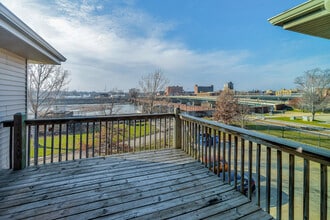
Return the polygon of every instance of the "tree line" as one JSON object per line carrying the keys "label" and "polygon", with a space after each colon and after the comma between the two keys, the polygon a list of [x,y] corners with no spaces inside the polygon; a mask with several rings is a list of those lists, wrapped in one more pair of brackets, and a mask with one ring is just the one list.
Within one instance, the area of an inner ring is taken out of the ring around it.
{"label": "tree line", "polygon": [[[56,99],[69,83],[69,72],[60,66],[40,64],[30,64],[28,67],[28,96],[29,106],[35,118],[44,117],[48,114],[52,105]],[[295,78],[294,82],[299,90],[303,95],[290,103],[295,107],[310,112],[312,116],[312,120],[315,120],[315,116],[316,112],[322,110],[329,104],[330,98],[330,69],[324,69],[317,68],[306,71],[303,75]],[[233,90],[225,89],[217,98],[213,119],[220,122],[228,124],[238,124],[243,128],[247,120],[247,115],[251,114],[248,106],[239,104]],[[164,91],[169,82],[162,70],[158,69],[153,72],[142,76],[139,81],[139,85],[144,97],[149,100],[143,107],[144,113],[152,114],[158,112],[154,105],[157,95],[160,91]],[[113,103],[107,103],[98,106],[102,107],[104,114],[112,114]],[[138,96],[137,88],[131,95]]]}

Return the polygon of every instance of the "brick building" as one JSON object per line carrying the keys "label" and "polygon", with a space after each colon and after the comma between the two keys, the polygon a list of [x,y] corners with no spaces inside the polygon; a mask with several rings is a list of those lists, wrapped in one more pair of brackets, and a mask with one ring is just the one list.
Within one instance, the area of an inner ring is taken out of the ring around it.
{"label": "brick building", "polygon": [[165,95],[168,96],[178,95],[182,95],[184,92],[183,87],[181,86],[170,86],[166,87],[165,91]]}

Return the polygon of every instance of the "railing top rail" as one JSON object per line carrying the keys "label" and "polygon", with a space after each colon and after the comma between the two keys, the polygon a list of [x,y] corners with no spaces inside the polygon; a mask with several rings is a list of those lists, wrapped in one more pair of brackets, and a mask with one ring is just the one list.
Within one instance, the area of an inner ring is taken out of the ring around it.
{"label": "railing top rail", "polygon": [[[76,122],[74,123],[85,122],[91,122],[110,121],[114,121],[131,120],[150,119],[161,118],[170,117],[174,117],[174,113],[165,113],[161,114],[124,114],[118,115],[104,116],[100,116],[78,117],[56,118],[31,119],[24,120],[27,125],[38,125],[66,123],[71,123]],[[5,120],[7,121],[2,121],[4,127],[9,127],[13,126],[13,120]]]}
{"label": "railing top rail", "polygon": [[321,163],[328,166],[330,165],[330,150],[325,149],[323,148],[319,148],[301,143],[264,134],[257,132],[244,129],[224,124],[217,122],[199,118],[195,117],[185,114],[180,114],[181,119],[184,119],[189,121],[198,122],[199,124],[214,128],[215,129],[236,135],[248,140],[274,148],[304,158]]}

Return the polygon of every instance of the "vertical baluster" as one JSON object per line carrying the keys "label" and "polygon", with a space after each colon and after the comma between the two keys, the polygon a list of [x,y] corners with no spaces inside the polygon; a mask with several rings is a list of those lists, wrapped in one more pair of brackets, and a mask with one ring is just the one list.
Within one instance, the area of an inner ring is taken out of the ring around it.
{"label": "vertical baluster", "polygon": [[208,167],[210,169],[212,164],[211,157],[211,152],[212,136],[211,132],[212,132],[211,128],[207,128],[208,139],[207,142],[208,150],[207,155],[208,155],[207,159],[208,157],[207,161]]}
{"label": "vertical baluster", "polygon": [[290,154],[289,157],[289,209],[289,219],[294,219],[294,200],[295,176],[295,159],[294,155]]}
{"label": "vertical baluster", "polygon": [[133,137],[134,135],[133,140],[133,152],[137,151],[136,150],[136,136],[137,136],[136,132],[136,128],[137,124],[136,126],[137,122],[136,124],[136,119],[134,119],[134,132],[133,130],[134,134]]}
{"label": "vertical baluster", "polygon": [[105,142],[104,140],[105,145],[104,147],[105,155],[109,155],[109,147],[111,143],[109,143],[109,133],[110,135],[109,131],[110,127],[109,129],[109,124],[110,122],[109,121],[105,121],[105,132],[104,137],[105,135]]}
{"label": "vertical baluster", "polygon": [[201,129],[201,125],[198,124],[198,129],[197,127],[198,131],[197,129],[198,134],[197,139],[197,145],[198,155],[197,157],[199,162],[201,162],[200,157],[201,159],[201,153],[200,148],[201,150],[201,143],[200,145],[201,141],[201,136],[202,132]]}
{"label": "vertical baluster", "polygon": [[212,130],[214,129],[210,128],[209,129],[209,147],[208,152],[209,164],[209,168],[213,167],[212,168],[213,171],[214,168],[212,158],[212,156],[213,150],[212,150],[214,146],[213,144],[214,140]]}
{"label": "vertical baluster", "polygon": [[327,220],[327,210],[328,206],[327,202],[328,198],[328,182],[327,165],[321,164],[320,167],[320,175],[321,179],[320,188],[320,212],[321,214],[320,219],[323,220]]}
{"label": "vertical baluster", "polygon": [[120,123],[118,119],[117,122],[117,140],[116,153],[119,153],[119,147],[120,137],[119,132],[120,134],[120,130],[119,126],[120,128]]}
{"label": "vertical baluster", "polygon": [[35,127],[35,131],[34,146],[34,164],[35,166],[38,165],[38,158],[39,142],[39,125],[36,125]]}
{"label": "vertical baluster", "polygon": [[[222,179],[224,182],[226,177],[225,173],[225,169],[226,153],[226,144],[227,146],[226,139],[226,135],[228,135],[224,132],[222,132],[222,158],[221,161],[222,159],[221,167],[222,173],[223,175],[222,174]],[[221,140],[221,137],[219,137],[220,138]]]}
{"label": "vertical baluster", "polygon": [[205,167],[207,166],[206,163],[207,156],[206,151],[207,150],[206,147],[206,128],[204,125],[202,128],[203,131],[202,136],[202,161],[205,165]]}
{"label": "vertical baluster", "polygon": [[159,146],[161,149],[165,148],[162,144],[162,134],[161,136],[162,132],[162,118],[159,118]]}
{"label": "vertical baluster", "polygon": [[[114,137],[114,121],[111,121],[111,123],[110,130],[111,128],[111,133],[110,137],[107,138],[109,138],[110,150],[110,155],[114,154],[113,153],[113,149]],[[107,132],[108,133],[109,133],[108,129]]]}
{"label": "vertical baluster", "polygon": [[251,188],[252,190],[252,184],[251,186],[252,182],[252,151],[253,145],[252,141],[249,141],[248,158],[248,197],[250,201],[252,198],[252,193]]}
{"label": "vertical baluster", "polygon": [[102,122],[100,119],[99,124],[99,151],[98,149],[99,153],[99,156],[103,155],[102,152],[102,146],[101,148],[102,144]]}
{"label": "vertical baluster", "polygon": [[168,134],[167,127],[167,117],[165,117],[164,120],[164,143],[165,149],[167,146],[167,132]]}
{"label": "vertical baluster", "polygon": [[147,141],[146,129],[147,123],[147,119],[144,119],[144,144],[143,144],[144,146],[144,150],[148,149],[147,148],[147,144],[146,139]]}
{"label": "vertical baluster", "polygon": [[54,161],[54,124],[52,124],[51,127],[51,163],[55,162]]}
{"label": "vertical baluster", "polygon": [[231,178],[231,150],[232,138],[231,134],[228,134],[228,157],[227,161],[228,165],[227,164],[228,168],[228,183],[231,183],[232,179]]}
{"label": "vertical baluster", "polygon": [[170,131],[169,136],[169,141],[171,141],[171,145],[174,146],[174,128],[173,130],[174,124],[174,118],[170,118],[172,119],[169,121],[169,127]]}
{"label": "vertical baluster", "polygon": [[89,122],[87,122],[86,129],[86,150],[85,148],[86,152],[86,158],[90,157],[89,156]]}
{"label": "vertical baluster", "polygon": [[190,152],[189,151],[188,139],[189,135],[188,133],[189,131],[189,123],[188,121],[184,121],[184,130],[183,134],[184,138],[182,139],[184,139],[183,146],[185,150],[186,153]]}
{"label": "vertical baluster", "polygon": [[152,130],[152,121],[149,117],[149,150],[151,150],[152,135],[153,131]]}
{"label": "vertical baluster", "polygon": [[257,176],[256,185],[257,186],[256,190],[257,200],[256,202],[257,206],[260,206],[260,182],[261,178],[260,180],[261,174],[260,170],[261,160],[261,144],[257,144],[256,159],[256,172]]}
{"label": "vertical baluster", "polygon": [[267,147],[266,158],[266,210],[269,214],[270,210],[270,206],[271,190],[270,185],[271,187],[271,148],[269,147]]}
{"label": "vertical baluster", "polygon": [[46,155],[47,151],[46,147],[47,141],[46,143],[47,139],[47,126],[45,123],[44,128],[44,132],[43,139],[44,137],[43,146],[43,164],[47,163],[46,162]]}
{"label": "vertical baluster", "polygon": [[142,129],[142,127],[141,118],[139,121],[140,126],[139,124],[139,151],[143,150],[142,149],[142,144],[141,146],[142,140],[142,131],[141,133]]}
{"label": "vertical baluster", "polygon": [[76,139],[76,124],[77,123],[73,122],[73,133],[72,131],[73,135],[72,133],[73,138],[72,142],[73,146],[72,152],[73,150],[72,157],[74,161],[75,159],[75,153]]}
{"label": "vertical baluster", "polygon": [[189,153],[189,122],[187,121],[183,124],[185,124],[184,129],[185,129],[184,138],[185,142],[184,143],[185,150],[188,155]]}
{"label": "vertical baluster", "polygon": [[[217,132],[218,139],[217,148],[217,175],[220,176],[220,170],[221,154],[221,132],[219,129]],[[222,176],[224,174],[223,172]]]}
{"label": "vertical baluster", "polygon": [[[27,149],[28,153],[27,151],[27,159],[28,157],[27,165],[30,166],[30,162],[31,158],[30,159],[31,151],[31,125],[29,125],[28,128],[28,140],[27,145],[28,143]],[[12,138],[12,133],[11,136]]]}
{"label": "vertical baluster", "polygon": [[194,143],[193,145],[194,141],[193,143],[194,137],[194,132],[193,128],[194,126],[193,122],[190,122],[189,125],[189,155],[193,157],[194,151]]}
{"label": "vertical baluster", "polygon": [[154,122],[154,149],[158,148],[157,147],[157,120],[155,117]]}
{"label": "vertical baluster", "polygon": [[213,160],[212,158],[213,162],[213,172],[216,173],[217,173],[217,171],[219,168],[218,163],[220,162],[217,160],[216,151],[216,145],[217,147],[216,138],[216,131],[217,130],[213,129],[213,143],[212,147],[213,151],[213,156],[212,154]]}
{"label": "vertical baluster", "polygon": [[126,132],[126,120],[123,120],[123,127],[122,142],[122,152],[125,152],[125,142],[126,134],[125,136]]}
{"label": "vertical baluster", "polygon": [[181,136],[183,140],[182,144],[184,145],[182,146],[184,151],[187,153],[187,121],[183,121],[182,126],[183,124],[183,129],[182,136]]}
{"label": "vertical baluster", "polygon": [[198,157],[198,129],[197,131],[198,127],[197,123],[194,123],[194,159],[196,160]]}
{"label": "vertical baluster", "polygon": [[59,136],[58,134],[59,138],[58,153],[58,161],[61,162],[62,160],[62,154],[61,149],[62,151],[62,145],[61,147],[62,143],[62,124],[59,124]]}
{"label": "vertical baluster", "polygon": [[66,123],[66,162],[68,160],[68,156],[69,146],[69,125],[70,124]]}
{"label": "vertical baluster", "polygon": [[131,121],[129,118],[128,123],[128,152],[132,151],[131,150],[131,142],[130,144],[131,140]]}
{"label": "vertical baluster", "polygon": [[240,176],[241,174],[240,185],[240,191],[243,192],[244,192],[244,173],[245,157],[245,141],[242,137],[241,139],[241,168],[240,172],[241,170]]}
{"label": "vertical baluster", "polygon": [[236,189],[237,187],[237,182],[238,166],[238,138],[236,135],[234,138],[234,185]]}
{"label": "vertical baluster", "polygon": [[310,164],[309,160],[305,159],[304,160],[304,173],[303,178],[304,176],[303,193],[303,211],[304,219],[309,219],[309,198],[310,180]]}
{"label": "vertical baluster", "polygon": [[79,159],[83,158],[82,157],[82,141],[83,137],[82,136],[83,124],[81,121],[80,126],[80,138],[79,136],[80,140],[79,147],[80,145],[79,152]]}
{"label": "vertical baluster", "polygon": [[92,157],[95,157],[95,121],[93,121],[92,126]]}
{"label": "vertical baluster", "polygon": [[282,152],[279,150],[277,150],[277,219],[281,219],[282,215]]}

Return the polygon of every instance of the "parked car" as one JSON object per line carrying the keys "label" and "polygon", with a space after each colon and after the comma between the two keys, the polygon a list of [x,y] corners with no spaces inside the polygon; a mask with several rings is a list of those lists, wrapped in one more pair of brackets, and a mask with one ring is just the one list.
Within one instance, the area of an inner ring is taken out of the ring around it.
{"label": "parked car", "polygon": [[[247,175],[245,174],[244,173],[244,177],[243,192],[246,196],[248,192],[248,185],[249,179]],[[240,190],[241,182],[241,176],[238,172],[237,174],[237,190]],[[255,180],[252,177],[251,179],[251,192],[254,192],[256,188]],[[230,184],[233,185],[234,183],[234,179],[235,175],[234,171],[231,171],[230,176]],[[220,174],[220,178],[222,178],[224,174],[225,175],[225,179],[228,180],[228,172],[223,173],[225,174],[221,173]]]}
{"label": "parked car", "polygon": [[199,142],[201,146],[213,146],[214,144],[214,138],[216,144],[219,143],[219,137],[217,136],[211,136],[211,135],[207,133],[202,133],[204,134],[199,134]]}

